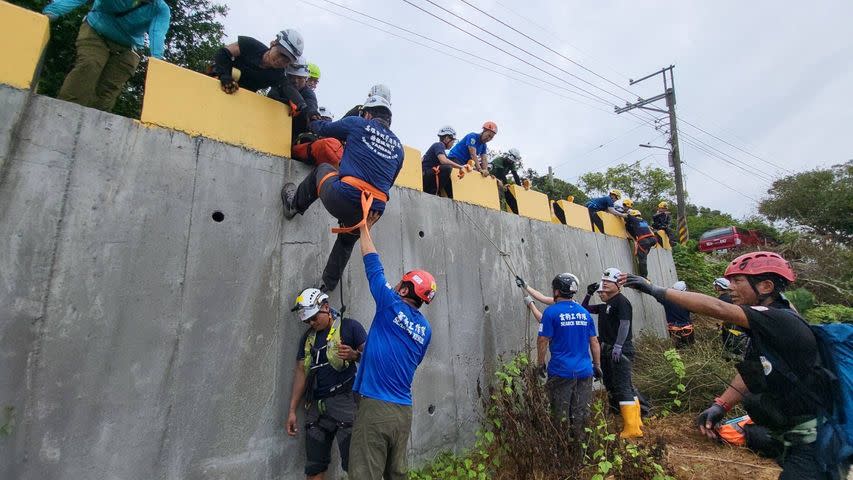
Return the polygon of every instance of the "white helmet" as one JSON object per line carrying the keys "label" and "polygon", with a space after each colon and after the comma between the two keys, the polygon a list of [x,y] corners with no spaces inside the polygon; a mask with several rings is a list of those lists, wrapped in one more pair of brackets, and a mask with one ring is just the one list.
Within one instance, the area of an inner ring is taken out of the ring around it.
{"label": "white helmet", "polygon": [[308,67],[308,62],[304,57],[300,57],[294,62],[293,62],[286,67],[286,74],[290,76],[294,76],[308,78],[310,74]]}
{"label": "white helmet", "polygon": [[438,131],[437,136],[441,137],[444,136],[448,135],[454,138],[455,138],[457,134],[455,130],[450,126],[444,126]]}
{"label": "white helmet", "polygon": [[380,95],[374,95],[367,98],[362,106],[362,109],[375,108],[382,107],[386,109],[391,113],[391,102],[384,97]]}
{"label": "white helmet", "polygon": [[713,285],[718,287],[724,290],[729,290],[731,289],[730,282],[728,279],[721,277],[720,278],[716,278],[713,283]]}
{"label": "white helmet", "polygon": [[306,288],[297,298],[295,304],[291,311],[298,311],[298,314],[300,321],[305,322],[319,312],[321,305],[328,302],[328,295],[327,295],[316,288]]}
{"label": "white helmet", "polygon": [[294,29],[287,29],[280,31],[277,35],[277,44],[284,49],[292,61],[297,61],[300,56],[302,56],[304,49],[304,42],[300,33]]}
{"label": "white helmet", "polygon": [[330,110],[323,106],[318,107],[318,112],[321,118],[325,119],[327,118],[331,120],[334,120],[334,115]]}
{"label": "white helmet", "polygon": [[391,95],[390,88],[383,84],[378,84],[373,86],[372,86],[369,92],[368,97],[379,96],[384,97],[387,101],[390,106],[391,100]]}
{"label": "white helmet", "polygon": [[607,281],[615,283],[618,285],[618,278],[622,273],[619,269],[614,267],[610,267],[605,270],[604,271],[601,278],[602,281]]}
{"label": "white helmet", "polygon": [[680,291],[687,291],[687,286],[686,282],[682,281],[677,281],[672,285],[672,289],[674,289]]}
{"label": "white helmet", "polygon": [[507,151],[507,155],[513,158],[516,162],[521,160],[521,156],[520,151],[516,148],[512,148]]}

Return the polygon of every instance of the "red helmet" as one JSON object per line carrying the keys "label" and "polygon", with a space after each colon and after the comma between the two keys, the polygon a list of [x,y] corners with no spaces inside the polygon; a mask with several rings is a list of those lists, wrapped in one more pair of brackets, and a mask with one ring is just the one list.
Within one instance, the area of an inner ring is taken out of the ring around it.
{"label": "red helmet", "polygon": [[437,287],[434,277],[429,273],[423,270],[413,270],[405,273],[401,280],[403,282],[411,282],[414,287],[414,292],[424,303],[429,304],[433,299],[436,293]]}
{"label": "red helmet", "polygon": [[760,251],[745,254],[738,257],[729,264],[724,275],[727,278],[734,275],[750,275],[775,274],[783,278],[789,282],[794,282],[796,278],[795,274],[788,261],[774,252]]}
{"label": "red helmet", "polygon": [[491,121],[488,121],[484,123],[482,129],[491,131],[496,134],[497,134],[497,127],[496,123]]}

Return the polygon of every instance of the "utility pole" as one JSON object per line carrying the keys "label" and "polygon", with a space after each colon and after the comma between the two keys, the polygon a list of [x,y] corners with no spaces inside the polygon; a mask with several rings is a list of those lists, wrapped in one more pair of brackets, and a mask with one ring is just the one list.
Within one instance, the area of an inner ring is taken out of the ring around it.
{"label": "utility pole", "polygon": [[[670,158],[670,164],[673,168],[676,186],[678,234],[680,243],[685,244],[688,238],[688,233],[686,221],[686,203],[684,185],[681,164],[680,150],[678,138],[677,120],[675,110],[676,100],[675,95],[673,70],[675,65],[671,65],[637,80],[629,80],[629,85],[633,85],[658,75],[662,75],[664,87],[664,93],[655,96],[647,99],[638,98],[636,103],[626,103],[625,107],[614,107],[617,114],[623,113],[638,108],[668,114],[670,130],[670,148],[669,152]],[[648,105],[665,98],[667,110],[656,108]],[[666,76],[669,72],[669,82]]]}

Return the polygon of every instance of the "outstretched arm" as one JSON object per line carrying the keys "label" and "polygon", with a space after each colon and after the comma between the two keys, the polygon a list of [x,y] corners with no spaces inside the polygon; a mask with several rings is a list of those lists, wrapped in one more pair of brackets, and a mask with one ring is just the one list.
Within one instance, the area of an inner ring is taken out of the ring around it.
{"label": "outstretched arm", "polygon": [[377,253],[377,251],[370,235],[370,229],[378,220],[381,215],[377,212],[371,211],[368,215],[366,223],[362,225],[359,230],[360,234],[360,247],[362,256],[365,256],[371,253]]}
{"label": "outstretched arm", "polygon": [[464,165],[461,165],[449,159],[445,154],[442,153],[437,155],[440,164],[444,165],[448,165],[456,169],[462,169]]}
{"label": "outstretched arm", "polygon": [[549,297],[543,294],[539,291],[528,285],[526,285],[525,288],[526,292],[534,298],[535,300],[547,305],[550,305],[554,303],[553,297]]}
{"label": "outstretched arm", "polygon": [[541,322],[542,316],[542,312],[538,309],[533,301],[532,297],[528,296],[524,296],[524,300],[527,307],[533,314],[537,321],[537,322]]}

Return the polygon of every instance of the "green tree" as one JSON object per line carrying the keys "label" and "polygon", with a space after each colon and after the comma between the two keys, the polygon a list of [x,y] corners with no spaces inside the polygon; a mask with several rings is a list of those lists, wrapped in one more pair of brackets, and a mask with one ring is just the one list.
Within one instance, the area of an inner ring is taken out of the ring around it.
{"label": "green tree", "polygon": [[635,208],[641,211],[648,219],[653,214],[659,201],[671,199],[675,194],[675,183],[671,173],[661,168],[649,166],[643,167],[637,162],[630,164],[621,164],[608,168],[606,172],[589,172],[580,177],[580,186],[589,197],[604,195],[612,188],[616,188],[622,191],[625,197],[634,199]]}
{"label": "green tree", "polygon": [[[171,9],[171,24],[166,40],[165,60],[177,65],[202,72],[224,40],[224,27],[219,20],[227,14],[227,6],[208,0],[165,0]],[[38,86],[38,93],[56,97],[66,75],[72,68],[75,56],[75,42],[82,19],[92,6],[88,3],[51,24],[51,37],[48,44]],[[117,102],[114,113],[135,118],[140,116],[147,63],[147,56],[140,64],[139,68],[127,83]],[[48,0],[10,0],[13,4],[40,12],[48,4]]]}
{"label": "green tree", "polygon": [[528,169],[521,174],[525,178],[530,179],[532,188],[546,194],[550,200],[564,200],[569,196],[574,196],[574,203],[584,204],[588,199],[587,195],[575,185],[571,183],[555,177],[547,175],[539,175],[538,172],[532,169]]}
{"label": "green tree", "polygon": [[775,181],[768,191],[769,197],[760,202],[758,210],[772,221],[781,220],[794,227],[803,227],[816,234],[829,237],[836,241],[849,244],[853,239],[853,159],[843,164],[835,165],[828,169],[818,169],[791,175]]}

